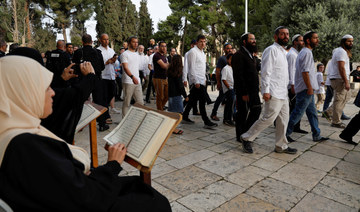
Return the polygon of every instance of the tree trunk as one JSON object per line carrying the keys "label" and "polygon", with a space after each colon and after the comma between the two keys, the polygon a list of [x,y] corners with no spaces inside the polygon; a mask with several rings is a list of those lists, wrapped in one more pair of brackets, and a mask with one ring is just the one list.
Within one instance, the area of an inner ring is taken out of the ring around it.
{"label": "tree trunk", "polygon": [[[213,44],[215,53],[215,57],[216,59],[220,57],[220,52],[219,52],[216,44],[217,38],[217,36],[215,24],[212,24],[211,27],[212,30],[211,30],[213,38],[214,38],[213,40]],[[220,45],[221,47],[221,42]]]}
{"label": "tree trunk", "polygon": [[16,0],[13,0],[12,3],[13,4],[12,7],[13,11],[14,27],[13,36],[13,40],[15,43],[19,43],[19,34],[18,27],[17,10],[17,4]]}
{"label": "tree trunk", "polygon": [[25,2],[25,6],[26,22],[27,32],[26,36],[27,34],[27,39],[28,43],[31,43],[31,32],[30,23],[29,8],[29,4],[30,4],[29,0],[26,0]]}
{"label": "tree trunk", "polygon": [[65,24],[62,23],[61,26],[62,26],[62,30],[65,43],[67,43],[67,38]]}
{"label": "tree trunk", "polygon": [[187,31],[187,18],[185,17],[184,31],[182,39],[182,40],[181,55],[184,55],[184,49],[185,43],[185,39]]}

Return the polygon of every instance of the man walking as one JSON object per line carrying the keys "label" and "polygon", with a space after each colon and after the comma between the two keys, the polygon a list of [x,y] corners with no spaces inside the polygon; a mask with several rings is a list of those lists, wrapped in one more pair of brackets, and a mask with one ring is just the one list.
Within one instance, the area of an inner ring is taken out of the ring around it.
{"label": "man walking", "polygon": [[286,53],[285,46],[289,40],[289,31],[285,26],[280,26],[275,31],[274,40],[276,41],[271,46],[267,47],[263,53],[261,69],[261,92],[265,101],[263,116],[254,123],[247,132],[241,135],[240,139],[242,142],[244,152],[249,153],[254,153],[251,144],[259,134],[276,120],[275,147],[275,152],[282,153],[295,154],[298,150],[288,147],[288,142],[285,135],[285,132],[289,118],[289,109],[287,93],[287,88],[289,80],[288,73],[288,64],[286,58]]}
{"label": "man walking", "polygon": [[332,106],[327,109],[324,113],[325,116],[332,117],[332,122],[331,127],[344,128],[347,126],[341,122],[341,118],[342,112],[347,102],[350,98],[350,85],[349,80],[350,70],[349,59],[351,56],[351,51],[353,44],[353,36],[349,35],[346,35],[341,38],[340,47],[334,49],[331,62],[328,69],[328,78],[330,79],[331,85],[334,91],[334,101]]}
{"label": "man walking", "polygon": [[206,113],[205,105],[206,101],[205,97],[206,93],[205,88],[206,90],[206,57],[204,53],[204,49],[206,46],[206,39],[204,35],[199,35],[197,39],[197,44],[189,52],[187,56],[187,66],[189,79],[190,87],[189,103],[187,105],[183,114],[183,120],[191,123],[195,123],[189,119],[189,113],[194,104],[196,104],[196,101],[199,101],[199,107],[201,116],[206,128],[212,128],[218,125],[212,122],[211,122]]}
{"label": "man walking", "polygon": [[233,72],[234,78],[234,85],[236,96],[237,101],[236,124],[236,137],[239,142],[240,140],[240,135],[244,133],[249,130],[249,129],[259,117],[261,112],[261,104],[259,96],[259,80],[256,60],[253,54],[256,50],[256,40],[254,34],[250,33],[245,33],[241,38],[241,43],[242,45],[238,51],[234,55],[232,61]]}
{"label": "man walking", "polygon": [[128,111],[130,107],[130,103],[132,98],[134,98],[136,103],[144,105],[143,99],[142,88],[140,82],[139,73],[140,59],[140,55],[136,51],[138,44],[138,37],[133,36],[128,39],[128,50],[121,54],[121,63],[123,67],[124,72],[122,76],[122,82],[124,94],[124,100],[122,110],[122,116],[124,117]]}
{"label": "man walking", "polygon": [[160,41],[159,44],[159,51],[153,55],[153,69],[154,67],[153,83],[155,88],[156,94],[156,105],[158,110],[164,110],[165,105],[168,100],[168,92],[167,71],[169,64],[166,57],[167,47],[166,43],[164,41]]}
{"label": "man walking", "polygon": [[317,111],[315,106],[314,97],[314,90],[317,90],[319,88],[317,83],[316,74],[312,50],[318,45],[319,41],[318,34],[312,31],[308,31],[303,37],[305,43],[305,47],[301,50],[296,60],[295,86],[296,100],[296,104],[294,109],[291,114],[288,125],[287,129],[286,136],[289,137],[293,131],[295,125],[302,117],[305,111],[311,126],[313,141],[317,142],[326,140],[329,138],[325,138],[320,135],[320,129],[318,128],[318,124]]}

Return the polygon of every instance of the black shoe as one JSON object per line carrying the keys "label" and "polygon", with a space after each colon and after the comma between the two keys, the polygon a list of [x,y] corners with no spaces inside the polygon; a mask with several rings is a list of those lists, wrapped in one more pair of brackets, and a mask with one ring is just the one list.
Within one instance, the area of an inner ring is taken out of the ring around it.
{"label": "black shoe", "polygon": [[213,129],[213,128],[218,126],[219,125],[210,121],[206,123],[205,122],[204,128],[209,129]]}
{"label": "black shoe", "polygon": [[197,113],[193,113],[193,115],[197,115],[200,116],[201,115],[200,112],[195,112]]}
{"label": "black shoe", "polygon": [[346,137],[342,134],[340,134],[339,137],[344,140],[348,143],[354,145],[358,145],[358,143],[354,142],[351,137],[349,138],[350,137]]}
{"label": "black shoe", "polygon": [[299,128],[300,129],[294,129],[293,132],[295,132],[303,134],[308,134],[308,132]]}
{"label": "black shoe", "polygon": [[328,140],[330,138],[324,137],[322,137],[316,140],[312,140],[315,142],[320,142]]}
{"label": "black shoe", "polygon": [[285,137],[287,138],[287,141],[291,143],[291,142],[295,142],[296,141],[289,136]]}
{"label": "black shoe", "polygon": [[297,149],[288,147],[289,148],[285,149],[284,150],[278,147],[276,147],[275,150],[276,153],[284,153],[291,154],[295,154],[297,153]]}
{"label": "black shoe", "polygon": [[350,120],[351,118],[350,117],[345,115],[344,113],[341,117],[341,120]]}
{"label": "black shoe", "polygon": [[234,127],[235,126],[234,122],[233,122],[230,120],[224,120],[223,123],[225,125]]}
{"label": "black shoe", "polygon": [[183,119],[182,120],[188,123],[195,123],[195,122],[191,120],[187,117],[183,117]]}
{"label": "black shoe", "polygon": [[207,102],[207,106],[208,105],[215,103],[215,101],[209,101],[211,102]]}
{"label": "black shoe", "polygon": [[249,154],[253,153],[253,150],[251,146],[251,142],[250,141],[246,141],[241,138],[240,139],[241,143],[242,141],[243,151],[246,153],[251,153]]}
{"label": "black shoe", "polygon": [[109,125],[105,124],[104,126],[99,126],[99,131],[101,132],[105,131],[109,129]]}

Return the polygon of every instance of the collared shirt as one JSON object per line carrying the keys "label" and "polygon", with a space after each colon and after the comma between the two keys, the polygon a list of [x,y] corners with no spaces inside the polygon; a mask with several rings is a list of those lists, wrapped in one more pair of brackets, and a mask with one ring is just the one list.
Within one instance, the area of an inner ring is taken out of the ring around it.
{"label": "collared shirt", "polygon": [[148,67],[149,62],[150,58],[150,56],[148,55],[146,55],[144,61],[144,70],[143,68],[144,72],[144,76],[148,76],[150,73],[150,71]]}
{"label": "collared shirt", "polygon": [[221,80],[222,88],[225,94],[229,89],[229,88],[225,86],[225,83],[224,85],[223,80],[227,80],[226,81],[231,89],[232,87],[233,89],[234,85],[233,70],[231,66],[227,65],[221,70]]}
{"label": "collared shirt", "polygon": [[[121,63],[127,63],[128,68],[133,76],[134,77],[139,81],[140,81],[139,75],[140,59],[140,54],[139,56],[138,52],[133,52],[129,50],[126,50],[126,51],[122,53],[120,59],[121,59]],[[122,77],[122,83],[133,84],[133,79],[128,76],[124,70]]]}
{"label": "collared shirt", "polygon": [[339,48],[334,49],[332,55],[332,59],[330,63],[329,62],[328,77],[331,79],[340,79],[342,78],[340,74],[339,69],[338,62],[341,61],[345,62],[345,70],[347,79],[349,79],[350,71],[349,58],[347,52],[341,47],[337,47]]}
{"label": "collared shirt", "polygon": [[278,43],[274,42],[274,44],[268,47],[264,50],[262,58],[261,71],[261,92],[262,94],[266,93],[270,93],[270,95],[275,97],[279,99],[288,99],[288,92],[287,87],[289,82],[288,65],[286,57],[286,50],[281,46]]}
{"label": "collared shirt", "polygon": [[185,53],[184,58],[183,74],[182,79],[183,82],[188,81],[188,69],[187,58],[189,51]]}
{"label": "collared shirt", "polygon": [[206,81],[206,58],[205,53],[196,46],[190,50],[187,56],[187,63],[188,67],[189,81],[190,85],[194,84],[198,84],[205,85]]}
{"label": "collared shirt", "polygon": [[107,48],[102,47],[104,46],[100,46],[96,49],[98,49],[101,51],[103,58],[105,66],[105,68],[102,72],[102,79],[113,80],[115,80],[115,69],[113,64],[106,64],[107,61],[114,56],[115,52],[113,49],[108,46]]}
{"label": "collared shirt", "polygon": [[319,88],[316,77],[316,73],[314,61],[312,52],[309,48],[305,47],[300,51],[300,52],[297,58],[296,63],[295,84],[295,93],[298,93],[306,89],[307,89],[307,87],[304,81],[302,74],[304,72],[308,72],[311,85],[313,90],[318,90]]}
{"label": "collared shirt", "polygon": [[292,47],[286,56],[288,64],[289,80],[289,84],[288,89],[292,88],[291,87],[292,84],[293,86],[295,82],[295,78],[296,66],[295,68],[296,59],[299,53],[296,49]]}
{"label": "collared shirt", "polygon": [[319,88],[319,89],[314,91],[315,94],[325,94],[325,90],[324,85],[322,85],[323,81],[324,83],[323,74],[322,72],[317,72],[316,75],[317,81]]}

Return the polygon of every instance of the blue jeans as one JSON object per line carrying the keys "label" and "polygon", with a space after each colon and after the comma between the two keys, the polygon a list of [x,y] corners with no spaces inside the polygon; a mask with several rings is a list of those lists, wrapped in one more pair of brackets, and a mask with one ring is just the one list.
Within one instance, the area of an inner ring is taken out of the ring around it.
{"label": "blue jeans", "polygon": [[325,111],[329,106],[332,100],[334,92],[333,93],[333,88],[331,86],[327,85],[326,88],[326,95],[325,100],[323,106],[323,111]]}
{"label": "blue jeans", "polygon": [[311,128],[313,140],[317,140],[321,138],[320,134],[320,130],[318,126],[317,110],[316,109],[314,101],[314,95],[308,95],[307,93],[307,89],[306,89],[297,94],[296,99],[296,103],[295,107],[291,113],[287,129],[286,136],[288,136],[293,132],[294,126],[302,117],[305,111],[308,118]]}

